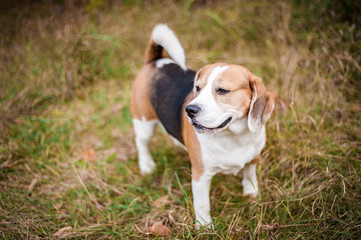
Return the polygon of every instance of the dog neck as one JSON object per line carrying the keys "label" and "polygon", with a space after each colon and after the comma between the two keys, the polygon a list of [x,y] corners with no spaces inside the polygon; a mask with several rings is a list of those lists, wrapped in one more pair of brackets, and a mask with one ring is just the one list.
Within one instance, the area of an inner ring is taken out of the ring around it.
{"label": "dog neck", "polygon": [[[261,131],[253,132],[249,130],[247,122],[247,117],[241,119],[237,119],[230,124],[227,129],[221,131],[213,134],[197,134],[198,138],[202,144],[202,148],[204,147],[208,153],[213,152],[222,152],[225,154],[227,154],[222,151],[231,152],[238,151],[240,150],[247,146],[251,147],[253,150],[252,146],[259,146],[261,151],[262,147],[263,148],[265,140],[265,126],[262,127]],[[251,158],[247,160],[252,160]],[[259,154],[259,152],[256,153]]]}
{"label": "dog neck", "polygon": [[245,118],[237,119],[234,121],[229,125],[227,130],[232,134],[235,135],[242,135],[248,132],[249,132],[248,123],[248,117],[243,117]]}

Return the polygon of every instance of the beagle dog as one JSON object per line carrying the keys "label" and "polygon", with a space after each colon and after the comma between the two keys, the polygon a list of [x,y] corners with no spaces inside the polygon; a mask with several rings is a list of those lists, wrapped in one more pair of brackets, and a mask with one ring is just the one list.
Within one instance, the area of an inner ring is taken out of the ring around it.
{"label": "beagle dog", "polygon": [[[258,186],[256,172],[256,167],[261,151],[265,145],[266,138],[265,123],[270,117],[274,107],[274,101],[259,78],[242,66],[224,63],[217,63],[204,66],[197,72],[190,70],[186,67],[184,50],[174,33],[165,24],[159,24],[154,28],[146,50],[145,64],[138,74],[133,84],[130,105],[135,133],[135,140],[139,158],[139,165],[141,173],[146,174],[152,172],[156,166],[148,149],[148,145],[154,129],[157,124],[161,124],[171,136],[174,141],[182,146],[188,151],[191,162],[193,202],[196,222],[197,226],[211,225],[209,192],[212,177],[217,173],[236,174],[243,169],[243,194],[255,197],[258,192]],[[165,58],[163,50],[166,50],[171,58]]]}

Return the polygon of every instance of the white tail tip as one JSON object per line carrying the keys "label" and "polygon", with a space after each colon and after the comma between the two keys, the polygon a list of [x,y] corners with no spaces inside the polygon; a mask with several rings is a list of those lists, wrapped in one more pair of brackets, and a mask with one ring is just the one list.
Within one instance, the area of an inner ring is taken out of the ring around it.
{"label": "white tail tip", "polygon": [[178,39],[172,30],[165,24],[157,24],[153,30],[152,35],[154,42],[158,44],[164,48],[168,53],[173,60],[184,70],[186,70],[187,69],[185,63],[185,54],[183,49]]}

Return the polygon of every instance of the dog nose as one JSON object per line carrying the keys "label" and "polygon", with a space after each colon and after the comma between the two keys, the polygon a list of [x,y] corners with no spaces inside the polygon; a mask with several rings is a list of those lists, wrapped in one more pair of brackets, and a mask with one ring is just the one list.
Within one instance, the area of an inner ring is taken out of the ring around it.
{"label": "dog nose", "polygon": [[197,105],[188,105],[185,110],[186,110],[187,114],[190,118],[193,118],[200,112],[201,108]]}

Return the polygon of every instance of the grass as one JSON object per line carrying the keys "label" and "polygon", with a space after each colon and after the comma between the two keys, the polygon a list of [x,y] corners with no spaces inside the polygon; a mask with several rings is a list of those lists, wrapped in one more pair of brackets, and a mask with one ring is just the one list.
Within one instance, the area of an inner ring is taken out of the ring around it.
{"label": "grass", "polygon": [[[7,239],[84,239],[159,239],[163,237],[144,234],[146,227],[160,221],[171,229],[169,239],[357,239],[361,228],[360,204],[361,200],[360,78],[361,38],[357,10],[361,6],[345,1],[341,5],[318,0],[314,6],[307,1],[251,1],[235,0],[226,2],[216,1],[155,1],[126,1],[107,3],[100,1],[80,2],[64,1],[10,6],[0,16],[3,27],[0,38],[0,238]],[[219,62],[237,63],[250,69],[264,80],[268,89],[274,90],[281,101],[267,125],[267,145],[262,154],[262,161],[258,168],[260,187],[259,197],[253,201],[242,196],[241,173],[236,176],[218,175],[213,179],[210,196],[215,230],[196,231],[193,226],[194,218],[192,206],[190,166],[187,154],[171,142],[159,128],[151,144],[152,154],[157,164],[156,173],[143,177],[139,171],[129,108],[130,84],[143,63],[145,49],[152,27],[163,21],[174,29],[186,51],[187,65],[195,70],[208,63]],[[155,204],[156,200],[167,195],[171,201],[164,205]],[[86,155],[90,148],[95,151],[95,156]]]}

